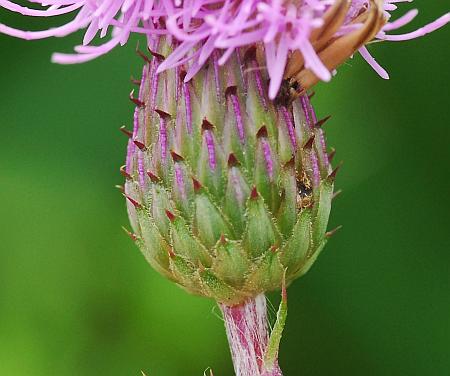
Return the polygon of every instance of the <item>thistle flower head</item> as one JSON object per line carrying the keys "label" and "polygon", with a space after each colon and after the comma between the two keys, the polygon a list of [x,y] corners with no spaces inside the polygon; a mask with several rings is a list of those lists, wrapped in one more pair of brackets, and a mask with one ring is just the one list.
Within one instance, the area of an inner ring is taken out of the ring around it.
{"label": "thistle flower head", "polygon": [[[209,59],[216,50],[219,54],[218,65],[224,65],[237,48],[253,45],[261,45],[265,57],[264,66],[270,78],[269,97],[275,99],[284,78],[296,83],[300,91],[307,89],[320,80],[329,81],[336,67],[358,51],[382,77],[387,78],[387,74],[363,46],[374,39],[396,41],[419,37],[433,31],[450,21],[449,13],[424,27],[407,34],[393,35],[389,32],[408,24],[417,14],[417,10],[412,10],[395,20],[390,16],[400,2],[410,2],[411,0],[95,0],[30,0],[45,8],[37,9],[24,7],[7,0],[0,0],[0,7],[25,15],[45,17],[76,13],[72,21],[59,27],[42,31],[24,31],[0,24],[0,32],[25,39],[39,39],[53,36],[61,37],[81,29],[86,29],[82,45],[75,46],[75,54],[54,53],[52,60],[59,63],[79,63],[93,59],[110,51],[115,47],[126,43],[131,33],[140,33],[146,35],[150,45],[158,35],[166,35],[178,42],[173,52],[158,68],[158,72],[181,65],[188,65],[184,80],[189,81]],[[97,45],[91,44],[97,35],[104,39],[109,34],[108,41]]]}
{"label": "thistle flower head", "polygon": [[184,82],[186,72],[183,66],[157,73],[166,56],[173,51],[174,44],[163,36],[156,47],[155,58],[145,64],[139,91],[132,100],[136,105],[133,130],[125,133],[130,137],[126,162],[122,171],[126,179],[124,188],[133,232],[132,237],[154,268],[192,293],[207,296],[228,305],[238,304],[263,292],[279,288],[285,278],[288,283],[302,275],[310,268],[330,236],[327,230],[335,175],[326,149],[322,127],[325,120],[318,122],[306,94],[292,101],[288,107],[270,101],[267,95],[267,71],[258,70],[262,58],[255,47],[235,50],[225,66],[219,67],[216,52],[189,82]]}

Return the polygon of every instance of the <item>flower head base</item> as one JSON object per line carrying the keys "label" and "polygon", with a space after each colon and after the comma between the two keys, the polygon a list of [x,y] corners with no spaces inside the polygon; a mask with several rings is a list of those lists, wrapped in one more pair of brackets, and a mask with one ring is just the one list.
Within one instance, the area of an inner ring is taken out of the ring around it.
{"label": "flower head base", "polygon": [[[126,179],[125,192],[135,240],[151,265],[160,272],[194,294],[207,296],[228,305],[238,304],[261,293],[281,287],[285,270],[287,283],[306,273],[331,235],[326,232],[333,193],[333,185],[336,171],[332,172],[321,126],[323,122],[317,121],[307,96],[294,100],[289,107],[274,104],[267,97],[267,72],[254,69],[262,65],[255,47],[244,51],[236,50],[225,67],[219,67],[215,53],[189,82],[184,82],[185,72],[183,67],[156,73],[163,61],[159,54],[145,66],[135,109],[134,128],[130,136],[126,166],[123,171]],[[164,57],[171,52],[173,46],[162,38],[158,46],[153,46]]]}
{"label": "flower head base", "polygon": [[[66,25],[44,31],[23,31],[0,24],[0,32],[25,39],[38,39],[53,36],[64,36],[80,29],[87,28],[82,45],[74,47],[76,54],[53,54],[53,61],[64,64],[88,61],[108,52],[116,46],[125,44],[132,32],[145,34],[150,41],[159,35],[167,35],[179,42],[173,53],[160,66],[158,71],[189,63],[184,80],[189,81],[209,59],[215,51],[220,51],[218,65],[224,65],[237,48],[253,45],[262,45],[265,56],[264,66],[268,71],[270,79],[269,97],[274,100],[285,77],[296,80],[304,91],[319,80],[327,81],[331,79],[334,69],[358,50],[383,78],[388,78],[387,74],[370,55],[364,45],[372,39],[397,41],[419,37],[433,31],[449,22],[449,13],[419,30],[403,35],[386,34],[409,23],[417,14],[417,10],[412,10],[396,20],[391,22],[391,12],[395,10],[397,3],[410,0],[195,0],[93,0],[32,0],[48,8],[42,10],[30,9],[16,4],[8,0],[0,0],[0,6],[11,11],[31,16],[56,16],[74,12],[78,12],[74,19]],[[112,28],[110,40],[98,46],[90,45],[97,34],[102,38],[109,34],[108,29]]]}

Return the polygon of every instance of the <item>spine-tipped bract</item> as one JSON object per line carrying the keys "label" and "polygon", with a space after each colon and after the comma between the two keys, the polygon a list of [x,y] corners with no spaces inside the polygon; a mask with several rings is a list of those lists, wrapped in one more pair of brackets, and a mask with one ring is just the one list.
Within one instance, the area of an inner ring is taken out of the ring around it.
{"label": "spine-tipped bract", "polygon": [[[207,296],[227,305],[235,305],[264,292],[280,288],[285,276],[287,284],[309,269],[331,234],[327,232],[335,176],[326,149],[322,125],[327,119],[318,121],[306,94],[288,104],[276,104],[267,97],[268,74],[260,68],[264,63],[257,58],[264,55],[256,51],[237,50],[223,68],[212,58],[189,83],[183,82],[184,68],[155,73],[162,59],[145,60],[139,94],[135,101],[134,128],[129,140],[126,168],[121,173],[126,177],[125,190],[130,218],[137,244],[153,267],[192,293]],[[169,56],[173,46],[161,40],[157,51],[162,56]]]}

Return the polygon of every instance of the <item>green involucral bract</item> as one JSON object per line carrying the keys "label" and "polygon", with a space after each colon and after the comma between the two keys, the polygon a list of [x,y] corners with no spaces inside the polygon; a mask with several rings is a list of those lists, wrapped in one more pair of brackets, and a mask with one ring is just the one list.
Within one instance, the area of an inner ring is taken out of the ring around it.
{"label": "green involucral bract", "polygon": [[285,274],[287,284],[308,270],[325,244],[335,176],[326,151],[323,131],[306,96],[284,103],[273,103],[266,95],[268,77],[258,47],[236,52],[225,66],[218,66],[216,54],[189,82],[185,82],[183,66],[156,74],[157,67],[172,49],[162,39],[154,56],[145,63],[138,98],[131,98],[136,104],[133,130],[130,135],[126,165],[122,171],[126,179],[125,190],[134,239],[153,268],[192,293],[209,297],[228,305],[235,305],[264,292],[280,288]]}

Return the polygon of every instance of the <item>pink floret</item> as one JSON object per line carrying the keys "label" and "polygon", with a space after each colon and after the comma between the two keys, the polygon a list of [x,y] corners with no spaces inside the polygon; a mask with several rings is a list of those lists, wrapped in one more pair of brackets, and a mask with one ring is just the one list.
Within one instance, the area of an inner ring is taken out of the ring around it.
{"label": "pink floret", "polygon": [[[82,44],[74,48],[75,54],[53,53],[52,62],[63,64],[82,63],[98,57],[127,42],[131,33],[139,33],[147,36],[149,43],[158,35],[169,35],[178,41],[178,47],[158,66],[158,72],[184,64],[187,69],[185,81],[189,80],[198,72],[214,51],[219,51],[218,65],[224,65],[235,49],[259,43],[265,45],[266,67],[271,80],[269,87],[269,98],[275,98],[279,89],[290,52],[298,50],[302,53],[307,67],[322,81],[329,81],[333,75],[322,62],[310,42],[311,31],[323,25],[323,15],[336,0],[303,0],[298,7],[297,2],[285,0],[92,0],[33,0],[29,2],[40,4],[41,10],[24,7],[7,0],[0,0],[0,7],[27,16],[48,17],[77,12],[73,20],[62,26],[42,31],[25,31],[13,28],[0,23],[0,33],[28,40],[65,36],[81,29],[86,29]],[[377,35],[376,40],[401,41],[424,36],[450,22],[450,12],[435,21],[410,33],[394,35],[388,33],[410,23],[419,12],[414,9],[394,21],[390,14],[397,9],[397,4],[413,0],[384,0],[385,17],[388,21]],[[345,22],[336,35],[341,35],[353,31],[357,25],[349,25],[350,21],[371,4],[368,0],[352,0]],[[365,46],[358,51],[382,78],[388,79],[388,74],[369,53]],[[107,42],[97,45],[90,44],[96,36],[110,38]]]}

